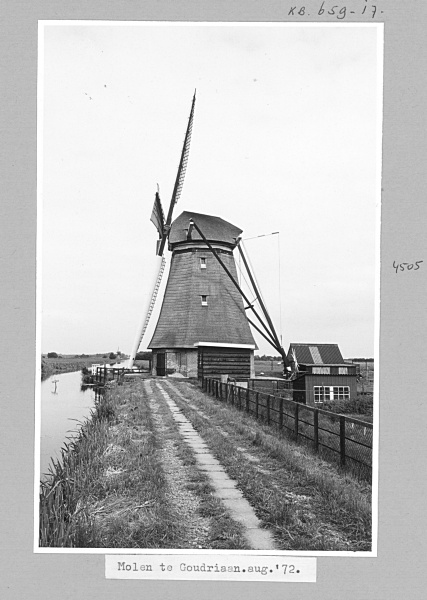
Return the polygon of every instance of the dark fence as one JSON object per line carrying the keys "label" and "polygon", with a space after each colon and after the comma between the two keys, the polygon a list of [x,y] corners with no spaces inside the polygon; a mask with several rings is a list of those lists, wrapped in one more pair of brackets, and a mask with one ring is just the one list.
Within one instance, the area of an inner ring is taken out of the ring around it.
{"label": "dark fence", "polygon": [[370,479],[372,474],[372,457],[373,427],[372,423],[367,422],[296,402],[287,398],[239,386],[234,383],[222,383],[219,379],[209,378],[202,378],[202,389],[216,398],[250,414],[289,435],[296,441],[310,446],[325,459],[338,461],[342,467],[349,468],[365,478]]}

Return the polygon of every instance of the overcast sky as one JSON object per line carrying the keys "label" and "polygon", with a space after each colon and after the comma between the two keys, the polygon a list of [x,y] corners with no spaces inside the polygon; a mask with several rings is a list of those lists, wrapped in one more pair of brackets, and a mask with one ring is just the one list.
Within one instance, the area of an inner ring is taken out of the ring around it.
{"label": "overcast sky", "polygon": [[[186,209],[219,216],[244,230],[244,239],[279,231],[280,235],[260,237],[245,242],[259,283],[286,350],[290,342],[338,343],[345,357],[374,356],[375,248],[379,195],[380,100],[379,93],[378,27],[372,26],[242,25],[74,24],[46,24],[41,33],[39,92],[39,186],[40,250],[38,263],[41,292],[41,350],[69,354],[131,350],[154,265],[156,230],[149,220],[157,184],[166,211],[169,205],[194,90],[197,94],[192,141],[184,188],[173,217]],[[277,353],[261,338],[255,334],[261,353]]]}

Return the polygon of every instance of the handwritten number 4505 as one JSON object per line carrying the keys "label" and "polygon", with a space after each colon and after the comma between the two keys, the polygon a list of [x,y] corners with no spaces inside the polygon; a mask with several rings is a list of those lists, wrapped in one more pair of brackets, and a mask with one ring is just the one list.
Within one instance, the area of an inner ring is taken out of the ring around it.
{"label": "handwritten number 4505", "polygon": [[402,271],[408,270],[417,270],[420,268],[420,264],[424,261],[422,259],[421,261],[417,261],[414,263],[404,263],[396,264],[394,260],[393,263],[393,267],[395,270],[397,274],[398,270]]}

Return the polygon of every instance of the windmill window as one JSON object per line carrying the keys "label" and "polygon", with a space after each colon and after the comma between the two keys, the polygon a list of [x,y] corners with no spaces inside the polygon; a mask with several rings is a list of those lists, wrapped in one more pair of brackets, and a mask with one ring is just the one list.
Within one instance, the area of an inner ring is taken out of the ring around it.
{"label": "windmill window", "polygon": [[201,302],[202,306],[206,306],[208,305],[207,296],[208,295],[201,295]]}
{"label": "windmill window", "polygon": [[202,257],[200,259],[200,268],[202,269],[206,269],[206,258]]}

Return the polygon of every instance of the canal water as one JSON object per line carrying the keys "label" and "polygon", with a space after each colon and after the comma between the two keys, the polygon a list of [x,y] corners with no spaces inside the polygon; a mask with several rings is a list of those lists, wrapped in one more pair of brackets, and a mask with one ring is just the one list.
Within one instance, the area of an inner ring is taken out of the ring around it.
{"label": "canal water", "polygon": [[68,437],[75,435],[80,426],[78,422],[82,422],[90,416],[91,410],[94,406],[95,392],[91,386],[81,391],[81,371],[54,375],[41,382],[41,416],[40,467],[41,479],[45,479],[43,474],[48,473],[48,468],[52,457],[61,458],[61,448]]}

